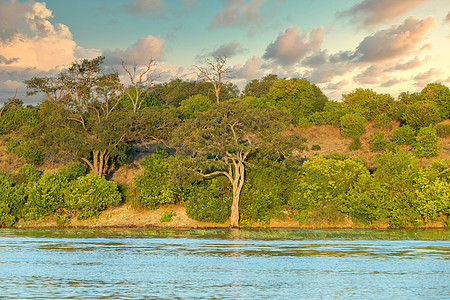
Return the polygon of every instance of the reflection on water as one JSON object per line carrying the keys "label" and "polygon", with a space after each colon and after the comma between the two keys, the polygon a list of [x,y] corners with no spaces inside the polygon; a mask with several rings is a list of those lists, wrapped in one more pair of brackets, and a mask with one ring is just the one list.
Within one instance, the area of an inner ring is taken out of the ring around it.
{"label": "reflection on water", "polygon": [[449,231],[339,231],[191,230],[180,231],[166,230],[116,230],[112,231],[90,230],[20,230],[0,229],[0,299],[98,299],[102,298],[127,299],[273,299],[325,298],[414,299],[447,299],[450,288],[450,240]]}

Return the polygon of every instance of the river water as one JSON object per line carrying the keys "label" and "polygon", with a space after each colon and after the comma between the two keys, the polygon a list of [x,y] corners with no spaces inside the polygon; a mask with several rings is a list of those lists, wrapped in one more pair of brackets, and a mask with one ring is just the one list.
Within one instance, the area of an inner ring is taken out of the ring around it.
{"label": "river water", "polygon": [[450,231],[290,231],[246,230],[237,231],[219,230],[71,230],[0,229],[0,299],[252,299],[450,299]]}

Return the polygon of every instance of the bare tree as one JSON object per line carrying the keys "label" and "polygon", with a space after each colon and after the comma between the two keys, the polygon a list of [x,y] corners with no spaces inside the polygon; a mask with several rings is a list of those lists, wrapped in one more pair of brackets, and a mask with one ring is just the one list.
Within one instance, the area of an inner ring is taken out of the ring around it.
{"label": "bare tree", "polygon": [[144,67],[142,71],[138,72],[138,67],[136,63],[134,63],[132,68],[130,69],[125,61],[122,60],[122,66],[125,71],[128,75],[132,87],[135,91],[135,94],[130,92],[130,88],[124,88],[124,92],[129,98],[132,104],[133,108],[133,112],[137,112],[141,107],[142,103],[144,102],[147,95],[148,91],[152,85],[155,79],[154,77],[151,77],[149,73],[156,64],[156,63],[152,58]]}
{"label": "bare tree", "polygon": [[215,57],[214,62],[209,59],[206,60],[207,66],[205,67],[201,67],[195,66],[198,71],[197,75],[199,79],[209,82],[213,85],[217,103],[219,103],[221,89],[225,87],[227,82],[229,82],[230,76],[228,75],[230,71],[229,68],[225,68],[226,56]]}

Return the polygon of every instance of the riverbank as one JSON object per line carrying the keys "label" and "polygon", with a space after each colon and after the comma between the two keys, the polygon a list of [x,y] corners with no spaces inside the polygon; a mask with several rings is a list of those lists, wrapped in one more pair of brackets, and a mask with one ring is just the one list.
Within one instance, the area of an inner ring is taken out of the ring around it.
{"label": "riverbank", "polygon": [[[102,212],[98,218],[93,218],[86,220],[78,220],[74,217],[69,223],[63,224],[58,224],[51,215],[43,220],[30,221],[20,220],[12,227],[17,228],[56,228],[60,227],[69,228],[143,228],[170,229],[225,229],[230,227],[229,221],[222,223],[216,223],[202,222],[191,219],[186,213],[185,208],[179,205],[169,205],[161,207],[155,210],[141,210],[133,209],[129,204],[110,208]],[[286,215],[282,218],[272,218],[269,224],[250,223],[241,225],[242,228],[287,229],[388,229],[388,223],[378,222],[365,226],[360,224],[356,224],[349,218],[334,223],[308,221],[300,222],[291,216]],[[445,229],[443,222],[434,222],[415,229]],[[161,221],[162,215],[171,213],[170,221],[164,222]]]}

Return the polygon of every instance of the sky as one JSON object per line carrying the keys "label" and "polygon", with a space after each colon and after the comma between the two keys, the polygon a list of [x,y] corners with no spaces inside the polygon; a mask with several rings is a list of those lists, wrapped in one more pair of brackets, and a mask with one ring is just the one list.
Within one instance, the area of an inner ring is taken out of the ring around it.
{"label": "sky", "polygon": [[42,100],[43,95],[27,97],[24,81],[36,77],[54,76],[76,61],[104,56],[106,69],[118,71],[126,84],[126,77],[122,70],[121,61],[142,66],[152,59],[156,62],[153,72],[159,83],[169,81],[174,78],[193,80],[197,78],[194,66],[204,66],[206,59],[218,56],[226,56],[233,82],[242,90],[249,81],[272,73],[284,78],[306,78],[309,82],[317,85],[331,100],[340,101],[343,95],[357,88],[369,88],[379,93],[388,93],[395,97],[402,91],[417,92],[429,83],[438,81],[450,87],[450,0],[147,0],[0,0],[0,105],[15,94],[26,104],[36,104]]}

